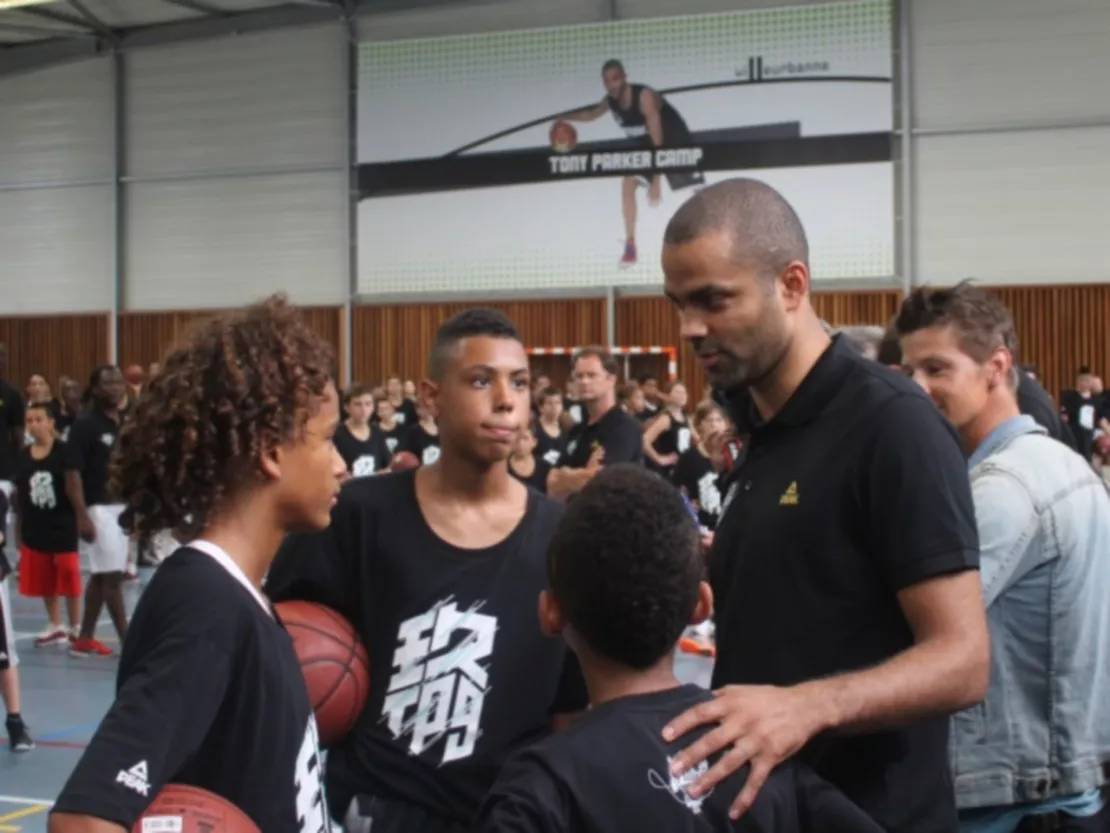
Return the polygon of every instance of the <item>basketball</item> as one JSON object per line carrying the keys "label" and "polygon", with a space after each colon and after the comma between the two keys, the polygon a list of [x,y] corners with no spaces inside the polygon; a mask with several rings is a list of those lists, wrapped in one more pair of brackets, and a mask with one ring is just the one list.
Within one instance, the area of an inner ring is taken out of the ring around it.
{"label": "basketball", "polygon": [[260,833],[259,829],[248,816],[227,800],[211,792],[192,786],[180,784],[168,784],[156,797],[132,828],[132,833]]}
{"label": "basketball", "polygon": [[577,132],[573,125],[565,121],[557,120],[552,125],[549,137],[552,148],[557,152],[562,153],[566,153],[571,151],[576,147],[577,141]]}
{"label": "basketball", "polygon": [[367,653],[350,623],[334,610],[318,604],[301,601],[287,601],[274,605],[279,617],[294,640],[294,648],[300,664],[316,719],[322,747],[326,748],[344,738],[354,726],[364,706],[369,690],[369,666]]}
{"label": "basketball", "polygon": [[416,455],[407,451],[402,451],[393,456],[390,466],[390,471],[402,471],[419,467],[420,462]]}

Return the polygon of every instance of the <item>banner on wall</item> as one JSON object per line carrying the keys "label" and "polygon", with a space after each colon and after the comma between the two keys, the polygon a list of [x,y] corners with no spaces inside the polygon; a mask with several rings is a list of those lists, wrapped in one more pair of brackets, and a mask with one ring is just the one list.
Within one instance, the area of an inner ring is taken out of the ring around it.
{"label": "banner on wall", "polygon": [[522,291],[583,286],[640,285],[662,281],[659,258],[664,227],[678,206],[703,185],[740,175],[759,178],[779,189],[796,207],[810,237],[812,265],[816,279],[885,277],[894,274],[891,11],[889,0],[864,0],[840,4],[643,20],[483,35],[359,44],[359,289],[364,294],[475,291]]}

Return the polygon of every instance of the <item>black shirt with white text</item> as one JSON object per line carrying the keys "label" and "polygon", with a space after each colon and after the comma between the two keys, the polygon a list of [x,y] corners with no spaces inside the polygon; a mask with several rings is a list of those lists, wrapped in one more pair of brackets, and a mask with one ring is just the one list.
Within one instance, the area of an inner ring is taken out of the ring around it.
{"label": "black shirt with white text", "polygon": [[41,459],[36,459],[32,452],[33,445],[22,449],[17,460],[15,484],[22,542],[32,549],[46,553],[70,553],[78,550],[78,532],[75,512],[65,489],[64,447],[60,441],[55,441],[48,455]]}
{"label": "black shirt with white text", "polygon": [[79,415],[70,430],[70,435],[64,445],[66,470],[79,472],[82,480],[84,499],[87,506],[112,504],[116,502],[109,494],[108,487],[110,458],[118,437],[119,423],[101,411],[94,408]]}

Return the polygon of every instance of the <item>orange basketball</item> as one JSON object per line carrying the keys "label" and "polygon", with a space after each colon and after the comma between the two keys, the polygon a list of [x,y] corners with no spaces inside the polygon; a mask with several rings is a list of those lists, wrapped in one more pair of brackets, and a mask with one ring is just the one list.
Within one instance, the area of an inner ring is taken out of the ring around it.
{"label": "orange basketball", "polygon": [[321,746],[325,748],[339,741],[351,731],[363,709],[369,690],[369,665],[367,653],[351,624],[337,612],[322,605],[303,601],[285,601],[274,606],[279,617],[294,640],[294,648],[300,664],[316,719]]}
{"label": "orange basketball", "polygon": [[573,125],[563,120],[556,120],[552,125],[549,136],[551,145],[556,152],[565,153],[572,151],[577,146],[577,131]]}
{"label": "orange basketball", "polygon": [[402,451],[393,456],[390,466],[390,470],[395,472],[420,467],[420,461],[413,452]]}
{"label": "orange basketball", "polygon": [[211,792],[192,786],[180,784],[168,784],[156,797],[132,828],[132,833],[260,833],[259,829],[247,815],[229,801]]}

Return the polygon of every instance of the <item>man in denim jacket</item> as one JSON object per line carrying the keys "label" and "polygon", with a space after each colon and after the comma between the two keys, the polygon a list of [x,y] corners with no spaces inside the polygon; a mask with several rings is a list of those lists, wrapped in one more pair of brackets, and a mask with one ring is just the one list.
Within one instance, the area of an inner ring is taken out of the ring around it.
{"label": "man in denim jacket", "polygon": [[951,755],[962,830],[966,833],[996,833],[1106,830],[1110,824],[1102,793],[1110,758],[1110,496],[1105,485],[1078,454],[1048,437],[1044,429],[1018,411],[1013,357],[1005,345],[1016,344],[1011,315],[993,295],[965,283],[951,289],[918,289],[904,303],[896,322],[907,367],[961,434],[968,457],[981,545],[981,578],[990,627],[992,651],[990,688],[984,702],[953,717]]}

